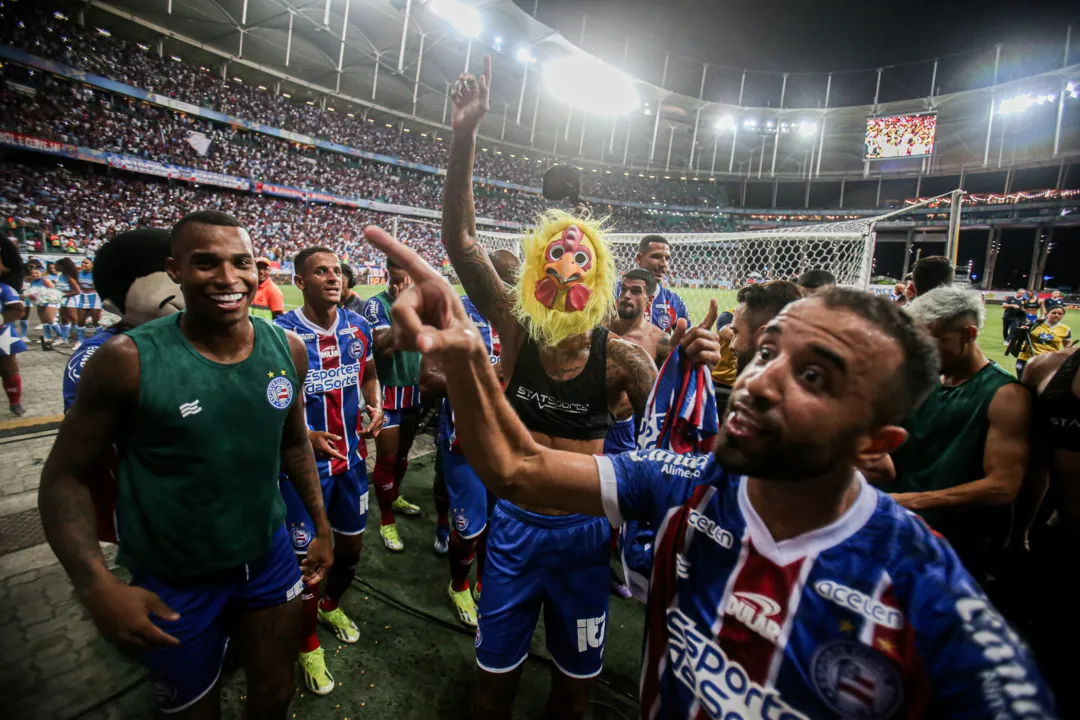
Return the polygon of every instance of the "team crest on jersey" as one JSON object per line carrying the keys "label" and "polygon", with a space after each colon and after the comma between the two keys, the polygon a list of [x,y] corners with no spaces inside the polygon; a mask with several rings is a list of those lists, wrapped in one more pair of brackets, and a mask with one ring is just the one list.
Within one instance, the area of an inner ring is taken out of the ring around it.
{"label": "team crest on jersey", "polygon": [[461,510],[456,510],[454,513],[454,523],[455,527],[459,533],[465,532],[468,528],[469,524],[469,520],[466,514]]}
{"label": "team crest on jersey", "polygon": [[857,720],[877,720],[890,717],[897,711],[903,699],[903,692],[899,674],[891,659],[861,643],[850,641],[838,641],[822,646],[815,651],[810,663],[811,678],[819,695],[831,709],[845,717]]}
{"label": "team crest on jersey", "polygon": [[304,547],[310,542],[312,538],[310,533],[307,528],[301,525],[302,526],[294,526],[291,531],[291,534],[294,547]]}
{"label": "team crest on jersey", "polygon": [[275,377],[268,384],[266,393],[267,399],[271,405],[278,409],[285,409],[292,403],[294,391],[291,382],[285,377]]}
{"label": "team crest on jersey", "polygon": [[347,351],[350,357],[354,359],[359,359],[363,354],[363,343],[359,340],[354,338],[353,340],[349,342]]}

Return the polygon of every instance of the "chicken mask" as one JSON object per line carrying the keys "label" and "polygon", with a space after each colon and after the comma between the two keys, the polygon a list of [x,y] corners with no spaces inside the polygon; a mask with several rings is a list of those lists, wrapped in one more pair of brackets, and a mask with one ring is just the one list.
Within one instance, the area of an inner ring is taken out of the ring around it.
{"label": "chicken mask", "polygon": [[570,337],[588,332],[604,322],[614,307],[615,268],[613,259],[604,241],[603,223],[576,217],[562,210],[549,210],[541,216],[539,225],[522,240],[523,262],[518,278],[517,295],[514,312],[519,321],[528,328],[531,338],[542,346],[554,346]]}

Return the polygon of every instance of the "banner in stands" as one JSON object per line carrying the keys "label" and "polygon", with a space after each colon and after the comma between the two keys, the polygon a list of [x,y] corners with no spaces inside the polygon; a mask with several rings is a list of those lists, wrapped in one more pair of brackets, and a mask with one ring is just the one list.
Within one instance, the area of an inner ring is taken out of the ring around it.
{"label": "banner in stands", "polygon": [[52,154],[76,158],[78,154],[76,146],[16,133],[4,131],[0,131],[0,144]]}
{"label": "banner in stands", "polygon": [[221,187],[238,190],[248,190],[251,186],[250,181],[246,179],[205,170],[193,169],[131,156],[113,153],[108,153],[105,158],[109,166],[128,171],[187,181],[193,183]]}

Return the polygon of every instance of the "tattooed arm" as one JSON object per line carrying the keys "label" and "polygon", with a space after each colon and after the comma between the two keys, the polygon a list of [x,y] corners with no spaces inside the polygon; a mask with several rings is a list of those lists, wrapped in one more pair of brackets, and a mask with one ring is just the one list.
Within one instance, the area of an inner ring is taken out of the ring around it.
{"label": "tattooed arm", "polygon": [[452,118],[453,133],[444,187],[442,238],[448,257],[466,292],[481,314],[491,322],[502,337],[511,332],[516,324],[510,311],[513,305],[511,290],[500,279],[486,252],[477,239],[472,180],[477,128],[488,111],[491,68],[490,57],[485,55],[485,74],[478,78],[466,73],[456,83],[452,92],[454,106]]}
{"label": "tattooed arm", "polygon": [[607,352],[607,388],[610,407],[616,407],[624,392],[638,417],[643,417],[649,395],[657,374],[657,370],[653,360],[643,348],[636,344],[619,338],[609,338]]}
{"label": "tattooed arm", "polygon": [[658,340],[656,348],[655,361],[656,366],[658,369],[662,367],[669,354],[671,349],[670,344],[670,339],[668,335],[662,331],[660,331],[663,337]]}
{"label": "tattooed arm", "polygon": [[280,448],[282,470],[286,473],[312,520],[316,536],[308,546],[306,555],[301,564],[306,585],[318,583],[327,569],[332,565],[331,530],[323,503],[322,488],[306,423],[303,389],[308,369],[308,357],[305,343],[293,332],[286,330],[293,362],[301,391],[296,393],[284,425]]}

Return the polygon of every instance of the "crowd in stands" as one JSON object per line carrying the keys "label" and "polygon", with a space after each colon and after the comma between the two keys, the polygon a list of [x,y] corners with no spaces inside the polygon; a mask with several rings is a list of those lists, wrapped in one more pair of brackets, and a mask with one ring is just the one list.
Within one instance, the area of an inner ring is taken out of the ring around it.
{"label": "crowd in stands", "polygon": [[[73,19],[58,18],[47,9],[5,6],[0,9],[0,42],[151,92],[274,127],[298,132],[352,147],[443,168],[447,143],[432,127],[426,131],[386,124],[354,113],[302,101],[229,78],[222,80],[220,73],[167,56],[160,57],[153,48],[78,26]],[[716,207],[728,204],[723,188],[713,183],[682,181],[677,173],[667,180],[624,169],[585,168],[583,190],[585,195],[620,201]],[[548,155],[482,142],[476,161],[477,176],[540,187],[544,171],[558,160]],[[145,117],[155,131],[163,114],[147,110]],[[195,118],[176,120],[184,131],[197,127]],[[162,128],[162,145],[167,142],[169,128]],[[250,161],[272,163],[270,156]],[[128,141],[137,128],[124,132]]]}

